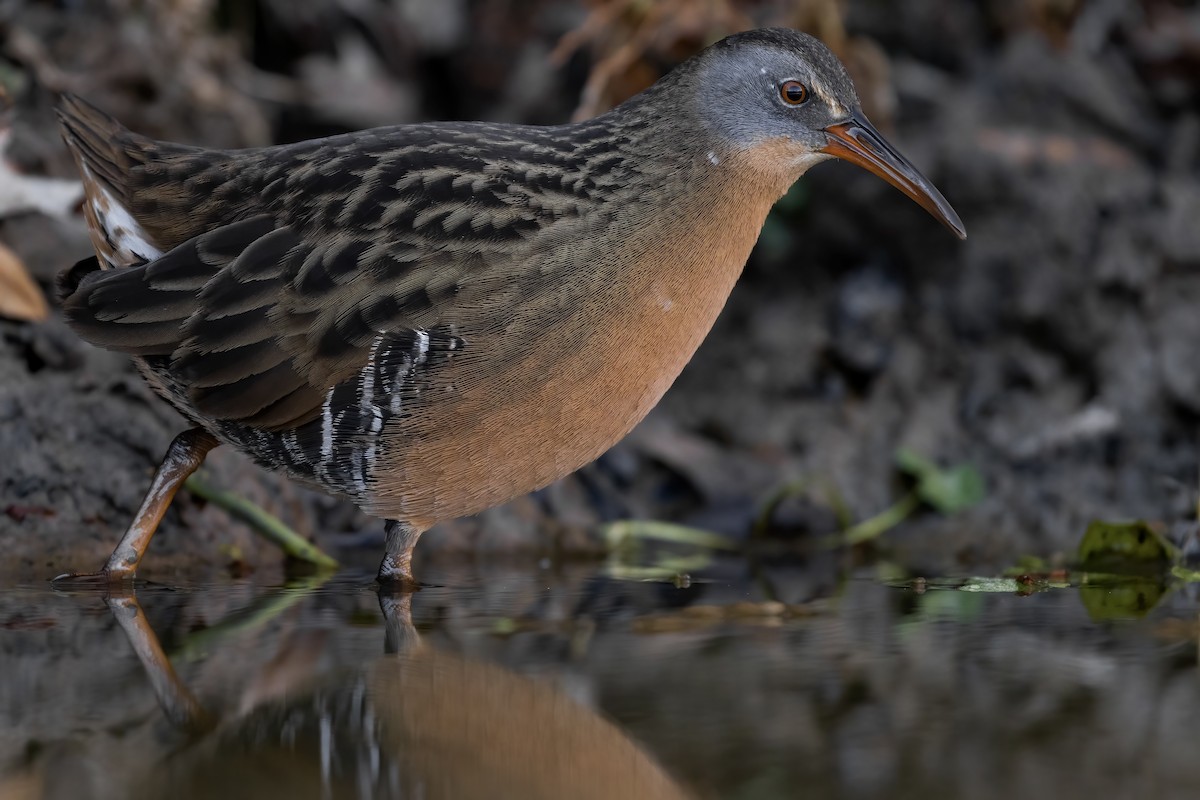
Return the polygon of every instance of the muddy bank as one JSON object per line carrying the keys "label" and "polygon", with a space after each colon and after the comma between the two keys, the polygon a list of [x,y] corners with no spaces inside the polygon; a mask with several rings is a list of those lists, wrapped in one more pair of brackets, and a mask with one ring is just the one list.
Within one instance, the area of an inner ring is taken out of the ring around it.
{"label": "muddy bank", "polygon": [[[973,462],[987,481],[985,501],[951,520],[923,514],[887,536],[902,561],[937,570],[1005,564],[1026,553],[1068,553],[1092,517],[1179,518],[1194,504],[1200,360],[1195,358],[1200,280],[1200,45],[1193,39],[1200,10],[1149,0],[1140,3],[982,4],[922,0],[902,4],[847,2],[838,14],[864,95],[901,149],[935,181],[961,214],[971,238],[960,244],[893,189],[845,164],[821,165],[782,203],[731,302],[698,356],[647,423],[599,464],[543,493],[425,537],[425,554],[595,552],[598,521],[628,515],[680,520],[741,536],[773,488],[801,477],[811,488],[805,501],[782,505],[771,532],[791,541],[834,524],[838,504],[858,519],[877,513],[903,493],[891,457],[903,445],[945,463]],[[124,17],[104,1],[70,8],[27,1],[0,21],[14,140],[7,157],[28,173],[69,176],[71,168],[54,134],[50,111],[55,90],[78,91],[148,134],[217,146],[244,146],[396,121],[453,117],[549,122],[568,118],[594,65],[607,56],[603,36],[552,67],[554,45],[585,18],[583,6],[543,3],[518,18],[497,5],[403,2],[356,13],[332,2],[243,4],[249,19],[200,2],[191,13],[169,7]],[[0,322],[0,544],[31,569],[51,571],[95,565],[135,509],[156,461],[180,424],[120,359],[82,345],[54,317],[45,323]],[[380,524],[223,454],[212,459],[212,481],[242,490],[322,542],[378,543]],[[149,556],[166,569],[181,555],[217,563],[274,558],[222,512],[185,497],[170,514]],[[88,252],[80,218],[8,215],[0,234],[49,294],[55,272]],[[804,24],[822,3],[728,5],[744,17],[705,18],[646,55],[629,69],[631,85],[718,33],[730,19]]]}

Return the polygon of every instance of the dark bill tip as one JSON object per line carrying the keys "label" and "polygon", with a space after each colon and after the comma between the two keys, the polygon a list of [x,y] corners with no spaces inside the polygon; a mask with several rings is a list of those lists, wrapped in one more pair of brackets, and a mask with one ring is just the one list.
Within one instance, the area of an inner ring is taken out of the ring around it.
{"label": "dark bill tip", "polygon": [[962,239],[966,238],[965,228],[956,212],[932,183],[927,179],[885,139],[864,116],[858,112],[848,121],[825,128],[830,140],[824,152],[864,168],[887,181],[920,205]]}

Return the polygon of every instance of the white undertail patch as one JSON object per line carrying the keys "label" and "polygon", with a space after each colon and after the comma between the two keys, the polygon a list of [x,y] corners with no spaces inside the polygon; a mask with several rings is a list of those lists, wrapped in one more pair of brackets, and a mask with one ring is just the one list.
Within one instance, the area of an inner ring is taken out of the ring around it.
{"label": "white undertail patch", "polygon": [[150,242],[148,236],[140,224],[125,207],[95,179],[90,170],[85,165],[83,169],[96,191],[90,199],[92,209],[101,228],[100,232],[114,249],[120,262],[112,266],[127,266],[152,261],[160,257],[164,252]]}

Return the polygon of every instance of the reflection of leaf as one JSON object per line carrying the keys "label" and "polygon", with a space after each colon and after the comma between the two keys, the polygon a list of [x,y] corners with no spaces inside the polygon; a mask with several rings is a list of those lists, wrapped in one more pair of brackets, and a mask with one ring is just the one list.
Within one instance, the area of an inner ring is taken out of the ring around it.
{"label": "reflection of leaf", "polygon": [[921,617],[928,619],[952,619],[962,622],[968,622],[977,619],[984,609],[984,598],[977,592],[972,592],[960,586],[965,591],[941,591],[937,590],[927,591],[921,595],[918,608]]}
{"label": "reflection of leaf", "polygon": [[1090,618],[1096,621],[1141,618],[1156,606],[1166,592],[1166,586],[1162,581],[1147,577],[1113,576],[1107,575],[1100,582],[1089,580],[1079,586],[1080,598]]}
{"label": "reflection of leaf", "polygon": [[[623,580],[690,582],[689,572],[706,569],[712,562],[711,550],[732,550],[740,548],[738,543],[712,532],[671,523],[637,520],[622,520],[605,525],[603,531],[609,550],[606,572],[609,576]],[[679,546],[686,548],[697,548],[700,552],[678,553]],[[666,552],[661,545],[667,545]]]}
{"label": "reflection of leaf", "polygon": [[898,622],[897,630],[901,637],[908,638],[913,636],[930,625],[949,620],[965,624],[973,623],[985,610],[986,598],[981,594],[968,591],[956,591],[961,586],[952,581],[940,586],[937,582],[925,585],[924,590],[918,597],[914,613],[904,617]]}
{"label": "reflection of leaf", "polygon": [[[170,658],[191,661],[207,657],[228,638],[259,629],[318,589],[330,579],[331,573],[308,576],[288,582],[285,586],[271,590],[255,599],[252,603],[227,615],[215,624],[185,635],[182,642],[170,653]],[[373,625],[376,618],[373,614],[369,619]]]}
{"label": "reflection of leaf", "polygon": [[908,448],[900,448],[894,456],[899,469],[916,481],[915,491],[923,502],[944,514],[952,514],[975,505],[983,499],[984,489],[982,478],[972,466],[964,465],[943,469]]}
{"label": "reflection of leaf", "polygon": [[27,272],[24,265],[16,254],[5,245],[0,244],[0,315],[18,320],[35,321],[45,319],[48,314],[47,304],[40,289]]}
{"label": "reflection of leaf", "polygon": [[1085,568],[1092,569],[1103,568],[1109,571],[1121,571],[1121,567],[1128,569],[1164,564],[1174,559],[1175,548],[1157,531],[1144,521],[1110,522],[1096,520],[1090,523],[1080,543],[1078,550],[1078,559]]}
{"label": "reflection of leaf", "polygon": [[712,559],[708,554],[689,557],[662,557],[649,565],[635,565],[625,564],[615,559],[608,562],[604,569],[605,574],[614,579],[631,581],[654,582],[690,583],[692,579],[690,573],[705,569],[711,565]]}

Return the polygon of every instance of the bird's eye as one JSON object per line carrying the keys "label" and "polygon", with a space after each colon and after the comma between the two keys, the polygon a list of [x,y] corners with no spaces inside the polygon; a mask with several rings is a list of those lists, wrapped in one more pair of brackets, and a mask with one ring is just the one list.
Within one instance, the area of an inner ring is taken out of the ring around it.
{"label": "bird's eye", "polygon": [[780,87],[780,95],[784,102],[789,105],[796,106],[803,104],[809,97],[809,92],[806,86],[798,81],[793,80],[789,80],[782,83]]}

